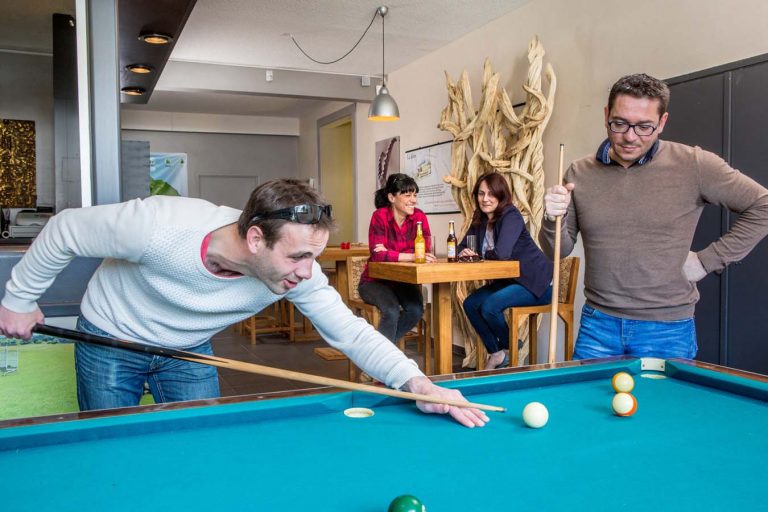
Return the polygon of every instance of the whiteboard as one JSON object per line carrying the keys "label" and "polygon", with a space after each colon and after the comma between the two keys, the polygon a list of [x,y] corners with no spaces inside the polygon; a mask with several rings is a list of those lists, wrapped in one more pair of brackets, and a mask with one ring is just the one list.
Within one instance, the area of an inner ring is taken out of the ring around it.
{"label": "whiteboard", "polygon": [[451,166],[451,140],[429,146],[419,148],[405,152],[405,168],[402,172],[414,178],[419,187],[419,206],[426,214],[445,213],[456,213],[460,211],[451,194],[451,185],[444,182],[442,178],[450,174]]}

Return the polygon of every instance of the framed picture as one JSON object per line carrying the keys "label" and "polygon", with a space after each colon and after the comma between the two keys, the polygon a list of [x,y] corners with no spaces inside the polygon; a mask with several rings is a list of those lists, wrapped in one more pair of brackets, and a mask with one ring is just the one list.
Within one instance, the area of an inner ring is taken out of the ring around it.
{"label": "framed picture", "polygon": [[451,195],[451,185],[444,182],[442,178],[450,174],[451,166],[451,140],[411,150],[405,152],[405,168],[402,172],[414,178],[419,187],[419,208],[428,214],[445,213],[456,213],[461,211]]}
{"label": "framed picture", "polygon": [[387,181],[387,177],[391,174],[395,174],[400,172],[400,137],[398,136],[375,142],[376,162],[376,179],[377,189],[384,187]]}

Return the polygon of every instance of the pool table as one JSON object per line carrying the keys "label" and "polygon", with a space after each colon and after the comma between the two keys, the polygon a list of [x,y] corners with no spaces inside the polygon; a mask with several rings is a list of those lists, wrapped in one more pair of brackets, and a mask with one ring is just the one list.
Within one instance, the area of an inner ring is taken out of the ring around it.
{"label": "pool table", "polygon": [[[764,489],[768,468],[768,378],[711,365],[674,360],[615,358],[437,377],[441,385],[457,388],[476,402],[507,407],[508,413],[495,413],[485,428],[466,429],[445,417],[420,414],[410,402],[375,395],[329,390],[315,390],[131,408],[25,420],[0,422],[0,471],[3,510],[231,510],[383,512],[394,496],[411,493],[421,499],[429,512],[517,510],[764,510],[768,502]],[[638,411],[630,418],[616,417],[611,410],[611,377],[620,370],[634,374]],[[525,428],[519,413],[531,400],[545,403],[550,413],[549,423],[541,429]],[[369,407],[375,414],[369,418],[349,418],[342,413],[349,407]]]}

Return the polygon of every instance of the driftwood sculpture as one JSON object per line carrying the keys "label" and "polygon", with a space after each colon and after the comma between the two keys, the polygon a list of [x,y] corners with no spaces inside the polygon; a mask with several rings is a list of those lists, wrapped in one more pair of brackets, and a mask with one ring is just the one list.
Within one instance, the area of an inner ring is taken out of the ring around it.
{"label": "driftwood sculpture", "polygon": [[[475,109],[467,71],[463,72],[458,82],[454,83],[446,71],[446,82],[449,99],[448,105],[443,109],[438,128],[451,133],[453,137],[451,174],[442,178],[452,185],[452,194],[464,217],[464,222],[459,230],[462,236],[467,230],[474,211],[474,202],[470,195],[478,177],[496,171],[506,176],[514,197],[514,203],[525,218],[527,227],[535,241],[540,230],[543,214],[544,178],[542,137],[553,110],[556,88],[556,78],[551,64],[543,66],[544,48],[535,37],[529,44],[528,55],[529,67],[527,79],[523,86],[526,96],[525,104],[516,112],[506,90],[500,86],[501,74],[493,72],[488,58],[484,65],[479,109]],[[459,327],[464,336],[467,356],[462,364],[472,367],[476,365],[475,333],[465,316],[461,304],[470,292],[483,284],[481,281],[455,284],[454,307]],[[542,69],[549,86],[546,96],[542,89]],[[526,334],[527,326],[518,334],[522,337]],[[526,344],[521,359],[528,353]]]}

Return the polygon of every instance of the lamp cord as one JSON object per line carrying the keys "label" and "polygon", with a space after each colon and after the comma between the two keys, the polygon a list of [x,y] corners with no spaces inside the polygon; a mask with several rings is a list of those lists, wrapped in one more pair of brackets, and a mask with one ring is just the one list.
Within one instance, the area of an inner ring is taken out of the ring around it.
{"label": "lamp cord", "polygon": [[[379,13],[379,9],[377,9],[372,18],[370,23],[361,36],[352,48],[347,52],[343,55],[337,59],[329,61],[321,61],[316,59],[312,57],[305,51],[301,47],[292,34],[289,34],[292,40],[298,49],[308,58],[314,62],[320,64],[332,64],[337,62],[343,59],[355,50],[356,48],[365,36],[374,22],[376,17]],[[382,23],[383,21],[383,15],[382,17]]]}

